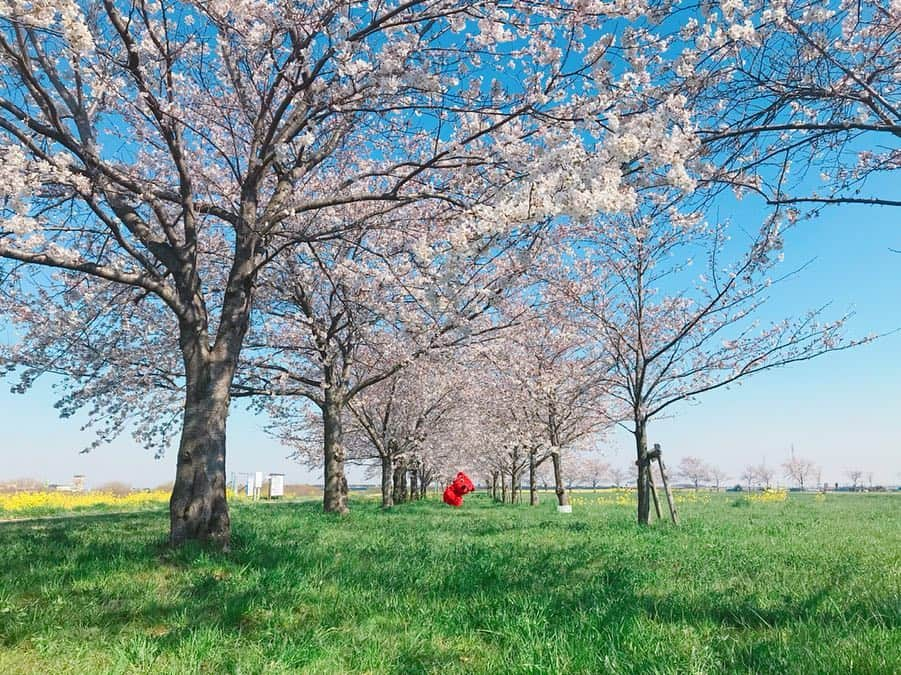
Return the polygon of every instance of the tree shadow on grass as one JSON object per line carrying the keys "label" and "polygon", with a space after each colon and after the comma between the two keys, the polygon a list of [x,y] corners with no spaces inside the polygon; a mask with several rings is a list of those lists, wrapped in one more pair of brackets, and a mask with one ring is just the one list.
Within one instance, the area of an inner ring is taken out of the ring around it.
{"label": "tree shadow on grass", "polygon": [[[323,514],[318,501],[234,507],[233,549],[228,555],[200,546],[164,547],[165,519],[158,514],[113,515],[57,521],[36,527],[18,524],[0,526],[0,611],[6,603],[15,611],[0,613],[0,642],[11,647],[48,631],[88,629],[119,636],[138,635],[151,640],[160,654],[189,649],[197,632],[218,631],[234,641],[262,642],[274,638],[296,646],[295,667],[309,665],[327,651],[337,633],[349,636],[341,648],[352,661],[354,641],[374,639],[398,672],[425,672],[462,658],[459,645],[490,644],[496,653],[508,650],[530,630],[529,640],[551,643],[564,638],[589,650],[592,636],[604,633],[608,641],[631,641],[643,623],[710,623],[729,629],[758,631],[764,635],[800,621],[872,621],[873,605],[843,608],[840,614],[821,617],[823,604],[834,586],[826,585],[806,597],[765,605],[722,592],[687,598],[673,592],[652,596],[653,572],[647,568],[647,554],[666,533],[639,532],[640,546],[609,548],[599,536],[605,526],[555,518],[549,513],[499,519],[488,507],[450,513],[422,504],[382,517],[375,504],[358,505],[347,519]],[[897,627],[897,607],[876,608],[890,630]],[[49,623],[39,612],[46,606]],[[66,625],[76,615],[77,627]]]}
{"label": "tree shadow on grass", "polygon": [[850,649],[857,656],[849,662],[843,661],[844,655],[831,649],[834,645],[822,643],[824,634],[854,644],[869,628],[885,636],[901,629],[901,606],[897,597],[885,596],[873,602],[859,601],[842,605],[840,610],[829,602],[843,583],[839,578],[804,596],[767,602],[725,593],[709,593],[699,598],[686,598],[676,594],[661,596],[641,595],[638,600],[642,612],[652,621],[689,626],[712,623],[718,635],[732,635],[734,645],[721,655],[723,672],[783,673],[788,672],[899,672],[890,664],[901,659],[898,649],[883,651],[861,646],[860,650],[844,645],[844,654]]}
{"label": "tree shadow on grass", "polygon": [[901,604],[896,597],[887,596],[875,603],[857,602],[842,606],[840,614],[823,610],[827,602],[841,585],[841,580],[836,579],[829,583],[825,583],[817,590],[802,597],[784,599],[776,603],[770,602],[763,604],[757,600],[724,593],[709,593],[700,598],[688,599],[677,594],[662,596],[643,595],[639,597],[639,603],[644,613],[653,620],[671,623],[695,623],[705,620],[726,628],[742,630],[777,630],[811,621],[821,624],[830,623],[843,626],[871,624],[880,628],[892,630],[901,628]]}
{"label": "tree shadow on grass", "polygon": [[0,584],[15,586],[27,581],[53,575],[62,567],[70,578],[78,578],[82,575],[95,572],[99,568],[108,568],[119,564],[128,565],[134,561],[144,560],[156,546],[148,539],[135,539],[134,534],[136,530],[149,528],[158,514],[108,514],[39,521],[0,524]]}

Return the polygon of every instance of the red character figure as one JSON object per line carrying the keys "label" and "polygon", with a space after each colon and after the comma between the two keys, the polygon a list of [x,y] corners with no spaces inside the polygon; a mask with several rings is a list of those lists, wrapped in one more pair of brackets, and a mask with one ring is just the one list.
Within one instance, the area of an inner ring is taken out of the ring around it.
{"label": "red character figure", "polygon": [[443,501],[447,504],[454,507],[458,507],[462,505],[464,495],[475,490],[475,486],[465,473],[459,472],[452,483],[445,489],[443,496]]}

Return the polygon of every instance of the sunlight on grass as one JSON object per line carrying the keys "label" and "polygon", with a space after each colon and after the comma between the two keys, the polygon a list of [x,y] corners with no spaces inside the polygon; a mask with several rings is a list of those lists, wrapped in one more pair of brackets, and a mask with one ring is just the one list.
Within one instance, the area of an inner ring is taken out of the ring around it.
{"label": "sunlight on grass", "polygon": [[499,505],[473,494],[462,509],[452,510],[433,499],[382,513],[373,499],[358,499],[346,519],[324,515],[316,502],[271,504],[233,503],[234,549],[228,556],[193,545],[176,551],[165,547],[167,520],[158,512],[0,525],[0,672],[122,672],[153,673],[218,672],[331,673],[672,673],[901,672],[901,499],[894,495],[788,496],[784,501],[743,501],[745,508],[730,508],[736,497],[702,492],[680,502],[684,525],[678,529],[664,522],[643,530],[633,524],[633,507],[616,502],[620,494],[582,491],[571,515],[559,515],[546,495],[539,507]]}

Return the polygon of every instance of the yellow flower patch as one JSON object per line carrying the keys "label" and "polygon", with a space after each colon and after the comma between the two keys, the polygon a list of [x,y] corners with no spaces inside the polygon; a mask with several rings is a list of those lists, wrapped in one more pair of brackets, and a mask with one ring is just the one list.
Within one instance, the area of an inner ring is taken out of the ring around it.
{"label": "yellow flower patch", "polygon": [[97,507],[120,507],[125,509],[137,506],[167,503],[171,494],[167,491],[133,492],[126,495],[118,495],[100,492],[55,492],[51,491],[29,492],[20,492],[0,494],[0,513],[19,515],[35,512],[41,513],[82,509]]}

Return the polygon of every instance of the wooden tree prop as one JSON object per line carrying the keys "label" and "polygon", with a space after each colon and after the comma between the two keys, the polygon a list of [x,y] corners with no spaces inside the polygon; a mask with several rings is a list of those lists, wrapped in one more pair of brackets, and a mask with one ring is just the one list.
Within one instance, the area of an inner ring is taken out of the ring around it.
{"label": "wooden tree prop", "polygon": [[647,462],[643,467],[639,465],[639,470],[645,471],[658,520],[662,518],[660,506],[651,468],[653,461],[657,461],[660,474],[671,518],[673,524],[678,525],[678,518],[674,498],[668,481],[664,464],[662,460],[662,456],[660,444],[655,443],[652,450],[647,455]]}

